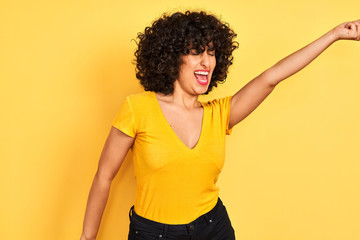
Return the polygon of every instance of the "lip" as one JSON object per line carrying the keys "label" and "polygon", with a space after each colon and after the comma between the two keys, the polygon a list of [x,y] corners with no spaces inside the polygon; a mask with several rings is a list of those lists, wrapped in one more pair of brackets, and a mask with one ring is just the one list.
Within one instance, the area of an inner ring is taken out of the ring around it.
{"label": "lip", "polygon": [[[195,70],[194,75],[195,78],[198,83],[202,85],[207,85],[209,82],[209,76],[210,70]],[[197,79],[195,75],[195,71],[196,72],[199,71],[208,72],[207,79],[207,81],[206,82],[202,82]]]}
{"label": "lip", "polygon": [[195,70],[194,73],[198,71],[209,72],[210,72],[210,70],[206,70],[198,69],[200,70]]}

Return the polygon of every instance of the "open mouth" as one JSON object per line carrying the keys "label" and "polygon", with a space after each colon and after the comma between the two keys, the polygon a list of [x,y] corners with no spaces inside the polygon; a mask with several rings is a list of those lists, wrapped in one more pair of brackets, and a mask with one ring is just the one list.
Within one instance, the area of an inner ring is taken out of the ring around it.
{"label": "open mouth", "polygon": [[196,71],[194,74],[195,77],[198,83],[202,85],[207,85],[209,81],[208,80],[208,76],[209,72],[207,71]]}

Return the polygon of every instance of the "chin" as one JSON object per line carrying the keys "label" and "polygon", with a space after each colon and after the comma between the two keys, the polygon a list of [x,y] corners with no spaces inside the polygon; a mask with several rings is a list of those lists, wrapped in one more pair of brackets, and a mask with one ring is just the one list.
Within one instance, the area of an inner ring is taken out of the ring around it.
{"label": "chin", "polygon": [[205,87],[205,85],[203,88],[199,89],[196,91],[197,95],[201,95],[207,92],[208,88],[208,86]]}

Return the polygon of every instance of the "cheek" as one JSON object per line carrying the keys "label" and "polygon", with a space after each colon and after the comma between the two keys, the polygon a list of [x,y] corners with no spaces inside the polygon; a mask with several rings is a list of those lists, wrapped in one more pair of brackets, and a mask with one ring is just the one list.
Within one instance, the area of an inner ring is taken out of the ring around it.
{"label": "cheek", "polygon": [[216,62],[215,61],[212,65],[212,70],[214,70],[216,66]]}

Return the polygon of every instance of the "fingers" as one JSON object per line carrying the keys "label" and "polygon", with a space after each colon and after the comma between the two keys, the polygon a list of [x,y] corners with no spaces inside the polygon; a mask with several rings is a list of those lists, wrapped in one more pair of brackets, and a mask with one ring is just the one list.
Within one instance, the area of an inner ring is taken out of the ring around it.
{"label": "fingers", "polygon": [[356,25],[356,35],[355,40],[359,41],[360,39],[360,21],[357,21],[353,23]]}
{"label": "fingers", "polygon": [[359,24],[356,22],[351,22],[349,30],[351,31],[352,38],[355,40],[358,40],[359,36]]}
{"label": "fingers", "polygon": [[353,23],[356,24],[360,24],[360,19],[358,20],[347,22],[349,24]]}
{"label": "fingers", "polygon": [[351,25],[351,29],[356,31],[356,27],[357,28],[355,23],[353,22],[349,25]]}
{"label": "fingers", "polygon": [[351,22],[350,27],[351,25],[351,30],[353,30],[355,34],[355,35],[354,39],[358,41],[360,40],[360,18],[359,20],[353,21]]}
{"label": "fingers", "polygon": [[337,40],[344,39],[360,41],[360,19],[353,21],[345,22],[336,27],[333,31],[336,36],[337,36]]}

